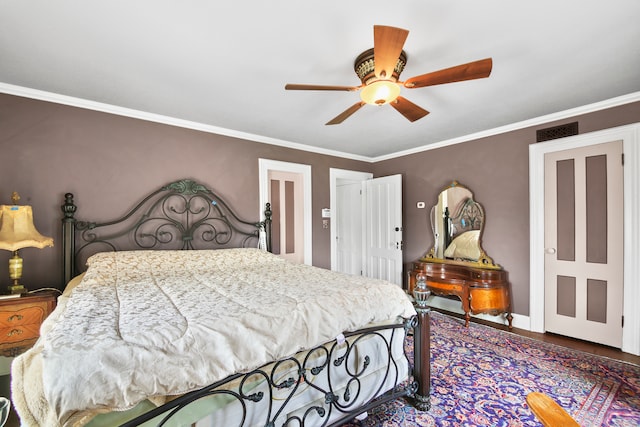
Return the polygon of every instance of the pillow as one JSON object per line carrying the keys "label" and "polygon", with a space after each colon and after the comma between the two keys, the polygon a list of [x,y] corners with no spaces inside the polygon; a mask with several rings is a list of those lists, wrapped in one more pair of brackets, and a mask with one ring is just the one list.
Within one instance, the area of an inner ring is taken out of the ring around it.
{"label": "pillow", "polygon": [[444,255],[448,258],[461,258],[469,260],[478,260],[480,256],[479,236],[480,230],[472,230],[463,233],[455,237],[454,239],[445,251]]}

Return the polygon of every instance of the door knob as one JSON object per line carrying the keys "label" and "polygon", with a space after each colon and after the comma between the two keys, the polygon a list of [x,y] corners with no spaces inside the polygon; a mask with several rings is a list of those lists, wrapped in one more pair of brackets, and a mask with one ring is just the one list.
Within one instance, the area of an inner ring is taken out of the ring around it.
{"label": "door knob", "polygon": [[554,248],[545,248],[545,253],[550,254],[554,254],[556,253],[556,249]]}

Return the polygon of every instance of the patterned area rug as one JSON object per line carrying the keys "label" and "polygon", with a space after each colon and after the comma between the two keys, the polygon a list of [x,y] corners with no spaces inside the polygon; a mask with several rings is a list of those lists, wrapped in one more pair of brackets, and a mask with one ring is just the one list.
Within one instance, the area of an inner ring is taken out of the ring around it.
{"label": "patterned area rug", "polygon": [[431,316],[431,401],[432,409],[427,412],[417,411],[403,399],[396,400],[371,411],[366,419],[346,424],[342,427],[369,426],[398,427],[403,426],[489,426],[494,427],[541,426],[529,409],[525,399],[527,394],[534,391],[546,393],[559,403],[582,427],[595,426],[640,427],[640,366],[596,356],[527,338],[486,326],[472,323],[466,329],[462,320],[434,312]]}

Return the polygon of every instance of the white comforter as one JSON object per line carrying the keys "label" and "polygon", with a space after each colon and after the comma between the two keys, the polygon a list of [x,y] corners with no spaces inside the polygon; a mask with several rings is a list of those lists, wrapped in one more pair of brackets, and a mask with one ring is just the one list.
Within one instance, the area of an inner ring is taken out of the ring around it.
{"label": "white comforter", "polygon": [[[127,409],[148,398],[186,393],[238,372],[245,371],[335,338],[342,331],[358,329],[370,323],[414,315],[413,306],[400,288],[388,282],[341,274],[310,266],[294,264],[268,253],[253,249],[230,249],[213,251],[140,251],[96,254],[88,260],[89,268],[80,284],[59,300],[59,305],[42,327],[43,335],[34,347],[14,361],[12,379],[17,409],[25,424],[57,421],[61,425],[80,424],[96,412]],[[41,394],[25,388],[41,381]]]}

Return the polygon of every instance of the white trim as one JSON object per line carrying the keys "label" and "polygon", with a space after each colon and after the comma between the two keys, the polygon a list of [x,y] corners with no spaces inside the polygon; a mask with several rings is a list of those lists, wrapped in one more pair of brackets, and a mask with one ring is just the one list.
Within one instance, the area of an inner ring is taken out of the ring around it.
{"label": "white trim", "polygon": [[625,163],[624,172],[624,304],[623,309],[624,321],[622,350],[631,354],[640,355],[640,311],[636,308],[640,302],[640,262],[640,225],[637,221],[640,215],[640,123],[569,137],[529,146],[530,218],[530,308],[531,330],[537,332],[544,332],[544,155],[548,153],[599,144],[622,139]]}
{"label": "white trim", "polygon": [[330,202],[331,220],[330,235],[331,243],[330,252],[331,261],[330,259],[331,270],[335,271],[337,268],[337,238],[336,234],[337,230],[334,214],[337,208],[336,204],[337,184],[338,179],[352,180],[357,181],[363,181],[374,178],[372,173],[347,170],[335,168],[330,168]]}
{"label": "white trim", "polygon": [[[459,314],[464,314],[459,300],[455,300],[434,295],[429,298],[428,304],[430,307],[448,311]],[[523,315],[512,313],[513,318],[512,323],[512,327],[530,331],[530,318]],[[476,315],[471,314],[471,317],[488,321],[502,325],[508,325],[508,322],[503,314],[495,316],[481,313]]]}
{"label": "white trim", "polygon": [[369,160],[374,163],[381,161],[435,149],[505,133],[564,119],[573,117],[618,106],[640,101],[640,91],[633,93],[567,110],[530,119],[491,129],[446,140],[407,150],[373,158]]}
{"label": "white trim", "polygon": [[259,158],[259,182],[260,218],[264,220],[264,207],[267,202],[268,186],[268,170],[274,170],[293,173],[299,173],[303,175],[304,208],[304,263],[308,265],[312,265],[312,196],[311,173],[311,166],[309,165],[272,160]]}
{"label": "white trim", "polygon": [[534,126],[579,115],[640,101],[640,91],[598,102],[542,116],[487,130],[433,143],[412,149],[376,157],[369,157],[315,147],[293,142],[239,131],[137,110],[39,90],[18,86],[0,82],[0,92],[18,96],[87,109],[190,129],[237,138],[315,153],[372,163],[444,147]]}
{"label": "white trim", "polygon": [[283,147],[315,153],[362,161],[371,162],[371,158],[344,152],[320,148],[293,142],[240,131],[167,116],[118,106],[34,89],[11,85],[0,82],[0,93],[3,93],[65,105],[122,116],[142,120],[215,134]]}

